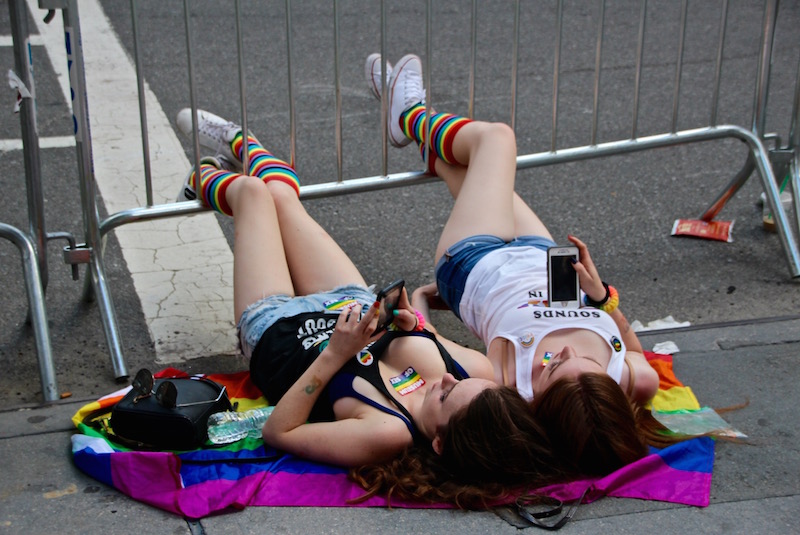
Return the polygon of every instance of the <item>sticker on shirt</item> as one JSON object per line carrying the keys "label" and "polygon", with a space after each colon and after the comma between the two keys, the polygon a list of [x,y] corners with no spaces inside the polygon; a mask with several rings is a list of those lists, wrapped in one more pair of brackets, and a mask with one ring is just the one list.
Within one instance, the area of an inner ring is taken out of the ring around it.
{"label": "sticker on shirt", "polygon": [[341,310],[348,306],[354,305],[358,303],[354,297],[350,296],[345,296],[338,299],[330,300],[323,303],[326,310]]}
{"label": "sticker on shirt", "polygon": [[547,306],[547,301],[545,300],[530,300],[525,303],[517,307],[517,309],[523,309],[529,307]]}
{"label": "sticker on shirt", "polygon": [[540,290],[528,290],[528,300],[523,304],[516,308],[524,308],[530,306],[547,306],[547,301],[545,298],[544,291]]}
{"label": "sticker on shirt", "polygon": [[374,357],[371,352],[367,349],[362,349],[356,357],[359,363],[365,366],[370,366],[374,361]]}
{"label": "sticker on shirt", "polygon": [[399,394],[404,396],[422,387],[425,383],[424,379],[415,371],[413,367],[409,367],[400,375],[390,378],[390,383]]}
{"label": "sticker on shirt", "polygon": [[529,332],[526,332],[521,336],[519,340],[521,345],[526,348],[530,347],[533,345],[535,338],[533,334]]}
{"label": "sticker on shirt", "polygon": [[611,345],[613,348],[615,352],[620,352],[622,349],[622,344],[620,340],[620,339],[615,336],[612,336],[610,340]]}

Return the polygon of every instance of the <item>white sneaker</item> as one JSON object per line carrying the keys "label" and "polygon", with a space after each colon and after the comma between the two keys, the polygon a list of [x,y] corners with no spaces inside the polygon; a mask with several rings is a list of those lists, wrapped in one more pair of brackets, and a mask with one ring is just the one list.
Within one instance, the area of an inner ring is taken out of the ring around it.
{"label": "white sneaker", "polygon": [[[241,126],[207,111],[198,109],[197,113],[198,133],[199,144],[212,153],[221,156],[236,167],[233,171],[241,172],[242,166],[241,160],[232,153],[231,142],[238,133],[242,130]],[[192,108],[184,108],[177,114],[177,124],[182,133],[188,137],[192,137]]]}
{"label": "white sneaker", "polygon": [[[191,177],[194,171],[194,166],[192,166],[186,175],[182,186],[176,199],[176,202],[193,201],[197,199],[196,191],[190,184]],[[219,155],[216,157],[204,157],[200,159],[200,164],[208,164],[220,169],[234,171],[228,167],[233,165],[223,156]]]}
{"label": "white sneaker", "polygon": [[424,102],[425,93],[423,87],[422,64],[420,59],[416,55],[410,54],[405,56],[395,65],[388,82],[389,98],[388,104],[389,112],[389,139],[394,146],[401,147],[411,142],[410,138],[406,137],[400,125],[400,117],[404,111],[419,103]]}
{"label": "white sneaker", "polygon": [[[373,53],[367,57],[365,65],[365,74],[369,89],[376,99],[381,100],[382,79],[381,62],[381,55],[378,53]],[[387,71],[387,88],[388,86],[388,80],[391,76],[393,69],[391,64],[387,61],[386,67]]]}

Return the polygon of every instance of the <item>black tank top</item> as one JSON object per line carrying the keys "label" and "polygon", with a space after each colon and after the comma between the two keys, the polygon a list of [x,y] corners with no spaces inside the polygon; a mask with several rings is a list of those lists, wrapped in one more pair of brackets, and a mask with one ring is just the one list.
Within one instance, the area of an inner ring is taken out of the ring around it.
{"label": "black tank top", "polygon": [[[270,404],[276,404],[319,355],[329,339],[339,315],[338,311],[304,313],[279,320],[266,330],[254,349],[250,362],[251,379],[262,392]],[[389,392],[380,376],[377,363],[393,339],[405,336],[419,336],[427,338],[436,344],[447,371],[460,380],[468,377],[467,373],[451,356],[431,332],[425,331],[417,332],[389,331],[381,338],[348,361],[323,390],[309,415],[309,421],[334,421],[335,417],[332,408],[334,401],[344,397],[354,397],[379,409],[403,419],[416,441],[418,434],[410,414]],[[352,389],[352,383],[355,377],[362,377],[385,395],[399,411],[394,411],[390,408],[363,397]]]}

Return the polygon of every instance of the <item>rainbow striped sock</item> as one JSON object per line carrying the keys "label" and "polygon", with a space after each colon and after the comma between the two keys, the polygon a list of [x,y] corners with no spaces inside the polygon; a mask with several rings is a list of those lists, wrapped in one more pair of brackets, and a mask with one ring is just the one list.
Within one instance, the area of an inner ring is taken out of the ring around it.
{"label": "rainbow striped sock", "polygon": [[[229,216],[233,216],[233,212],[225,198],[225,192],[227,188],[234,180],[242,175],[219,169],[215,166],[207,163],[200,163],[200,187],[198,196],[203,203],[214,210]],[[189,183],[197,191],[195,184],[197,174],[193,173]]]}
{"label": "rainbow striped sock", "polygon": [[[433,141],[432,146],[433,153],[449,164],[458,164],[452,152],[453,141],[458,131],[464,126],[472,121],[468,118],[446,113],[437,113],[432,116],[432,129],[431,136]],[[401,126],[405,134],[419,144],[421,153],[424,153],[425,139],[427,132],[427,121],[424,104],[420,103],[405,111],[401,116]],[[433,164],[433,157],[429,161]]]}
{"label": "rainbow striped sock", "polygon": [[[287,163],[271,154],[253,136],[248,136],[248,158],[249,168],[247,174],[253,176],[259,177],[265,182],[276,180],[283,182],[291,186],[296,191],[299,197],[300,191],[300,183],[294,169]],[[243,136],[239,132],[231,142],[231,146],[234,154],[242,160]]]}

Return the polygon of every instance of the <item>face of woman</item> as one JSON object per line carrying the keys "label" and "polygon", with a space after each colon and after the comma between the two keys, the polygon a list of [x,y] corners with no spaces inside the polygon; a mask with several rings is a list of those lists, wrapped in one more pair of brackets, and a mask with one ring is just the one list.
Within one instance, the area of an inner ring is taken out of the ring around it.
{"label": "face of woman", "polygon": [[547,364],[538,378],[534,380],[533,385],[534,396],[539,395],[545,391],[549,385],[562,377],[576,377],[585,373],[607,373],[602,364],[593,355],[578,355],[572,346],[565,346],[562,350],[554,355]]}
{"label": "face of woman", "polygon": [[457,411],[471,402],[479,393],[488,388],[497,387],[495,383],[489,380],[477,378],[469,378],[458,381],[451,373],[446,373],[441,380],[435,383],[427,390],[422,405],[422,424],[421,428],[425,430],[425,434],[432,438],[437,434],[446,429],[451,416]]}

